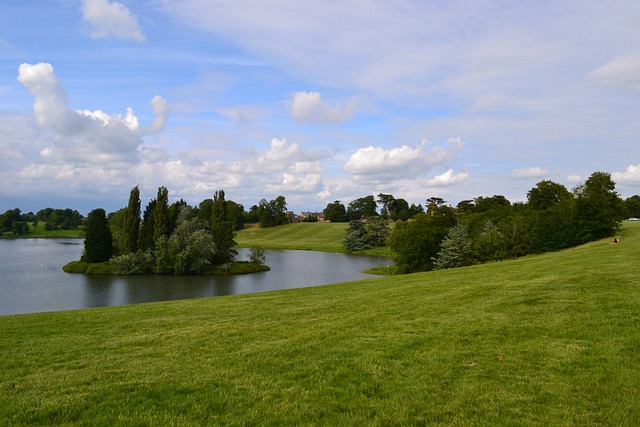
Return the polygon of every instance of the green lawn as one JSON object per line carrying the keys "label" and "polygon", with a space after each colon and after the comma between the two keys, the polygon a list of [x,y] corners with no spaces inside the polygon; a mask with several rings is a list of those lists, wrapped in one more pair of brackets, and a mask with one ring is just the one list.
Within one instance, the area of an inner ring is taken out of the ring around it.
{"label": "green lawn", "polygon": [[82,227],[66,230],[45,230],[45,222],[41,221],[37,223],[37,229],[34,229],[33,224],[35,223],[29,223],[29,233],[26,237],[46,237],[69,238],[79,238],[83,237],[83,231],[84,231]]}
{"label": "green lawn", "polygon": [[[235,239],[239,247],[247,247],[256,246],[271,249],[307,250],[342,253],[346,252],[343,242],[348,223],[314,222],[316,223],[294,223],[268,228],[260,228],[255,225],[250,225],[246,228],[238,232]],[[388,247],[383,247],[360,252],[364,254],[375,255],[392,256],[393,254]]]}
{"label": "green lawn", "polygon": [[51,424],[80,425],[325,425],[336,426],[439,425],[640,426],[640,327],[640,223],[625,223],[620,244],[600,241],[566,251],[453,270],[390,277],[304,289],[76,311],[0,317],[0,420],[2,425]]}

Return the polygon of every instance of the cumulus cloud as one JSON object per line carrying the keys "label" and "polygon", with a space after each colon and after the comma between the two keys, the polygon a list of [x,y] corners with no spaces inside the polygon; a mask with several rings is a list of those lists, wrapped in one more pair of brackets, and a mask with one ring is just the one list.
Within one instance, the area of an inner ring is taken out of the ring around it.
{"label": "cumulus cloud", "polygon": [[540,178],[544,177],[549,174],[547,170],[540,167],[530,167],[526,168],[520,168],[512,170],[511,176],[515,178]]}
{"label": "cumulus cloud", "polygon": [[303,91],[294,93],[291,110],[291,114],[294,119],[303,122],[310,122],[316,124],[339,124],[349,120],[354,116],[359,97],[351,97],[345,105],[339,104],[331,105],[323,100],[319,92],[305,92]]}
{"label": "cumulus cloud", "polygon": [[166,121],[168,106],[161,97],[157,96],[152,100],[152,107],[157,116],[148,128],[141,130],[138,119],[132,109],[128,108],[124,118],[120,115],[110,115],[100,110],[71,110],[67,104],[67,96],[58,79],[51,64],[45,63],[33,64],[20,64],[17,78],[35,97],[33,109],[36,120],[39,126],[54,133],[53,143],[41,150],[41,155],[45,158],[58,161],[79,161],[93,163],[116,162],[133,162],[137,157],[137,150],[142,143],[141,136],[162,129]]}
{"label": "cumulus cloud", "polygon": [[106,0],[84,0],[82,7],[83,18],[85,22],[89,23],[92,29],[91,34],[91,38],[107,38],[114,37],[124,39],[130,39],[142,42],[146,39],[140,29],[136,17],[122,4],[115,1],[111,3]]}
{"label": "cumulus cloud", "polygon": [[440,164],[452,157],[456,151],[462,147],[464,143],[458,138],[448,138],[446,146],[436,146],[429,148],[430,144],[426,139],[422,141],[414,147],[406,145],[390,149],[379,147],[369,146],[358,150],[350,156],[344,168],[346,172],[355,175],[376,175],[382,177],[416,175],[423,175],[429,172],[435,165]]}
{"label": "cumulus cloud", "polygon": [[583,178],[579,175],[573,174],[574,175],[570,175],[566,178],[567,182],[572,183],[579,183],[582,179]]}
{"label": "cumulus cloud", "polygon": [[267,172],[276,171],[284,171],[293,168],[292,170],[313,167],[317,167],[317,163],[312,163],[326,158],[328,154],[324,150],[320,151],[315,151],[302,149],[297,143],[293,143],[289,144],[285,138],[273,138],[270,146],[270,150],[258,153],[254,162],[250,165],[243,165],[246,171],[248,167],[251,170]]}
{"label": "cumulus cloud", "polygon": [[445,173],[435,176],[434,178],[427,181],[427,185],[432,186],[447,186],[456,184],[467,180],[469,176],[469,172],[462,172],[457,174],[456,175],[452,169],[448,169]]}
{"label": "cumulus cloud", "polygon": [[590,77],[605,86],[617,89],[627,89],[640,91],[640,52],[628,56],[614,59],[603,66],[593,71],[590,75]]}
{"label": "cumulus cloud", "polygon": [[640,183],[640,164],[636,165],[629,165],[624,172],[615,172],[611,174],[614,181],[621,183]]}

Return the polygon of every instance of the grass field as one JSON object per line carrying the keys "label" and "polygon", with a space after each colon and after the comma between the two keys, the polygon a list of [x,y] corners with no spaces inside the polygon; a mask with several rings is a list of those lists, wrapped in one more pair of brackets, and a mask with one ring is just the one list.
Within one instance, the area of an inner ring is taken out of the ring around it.
{"label": "grass field", "polygon": [[83,237],[83,228],[81,227],[68,230],[45,230],[45,222],[41,221],[37,223],[37,229],[34,230],[33,223],[29,223],[29,234],[25,237],[39,237],[37,238],[45,237],[68,238],[79,238]]}
{"label": "grass field", "polygon": [[[348,223],[314,222],[316,223],[295,223],[267,228],[260,228],[255,224],[250,224],[244,229],[238,232],[235,239],[239,247],[247,247],[256,246],[271,249],[309,250],[342,253],[346,252],[343,242]],[[369,249],[360,253],[371,255],[393,256],[393,252],[387,247]]]}
{"label": "grass field", "polygon": [[0,317],[0,425],[50,424],[81,425],[329,425],[333,426],[446,425],[607,426],[640,425],[640,327],[640,223],[625,223],[619,245],[601,241],[561,252],[453,270],[391,277],[304,289],[130,306]]}

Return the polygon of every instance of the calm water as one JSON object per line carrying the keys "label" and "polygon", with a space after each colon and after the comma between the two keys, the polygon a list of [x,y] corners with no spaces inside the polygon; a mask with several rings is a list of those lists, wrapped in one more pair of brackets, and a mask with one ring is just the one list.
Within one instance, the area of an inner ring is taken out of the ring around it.
{"label": "calm water", "polygon": [[[6,240],[0,239],[0,315],[63,310],[215,296],[261,292],[273,290],[306,287],[373,277],[360,272],[374,266],[391,264],[389,258],[356,256],[341,254],[301,251],[266,251],[266,264],[271,267],[271,271],[246,275],[226,276],[184,276],[162,275],[127,276],[96,276],[64,273],[61,269],[67,262],[80,259],[83,248],[83,241],[78,239],[22,239]],[[239,250],[238,260],[247,259],[247,250]]]}

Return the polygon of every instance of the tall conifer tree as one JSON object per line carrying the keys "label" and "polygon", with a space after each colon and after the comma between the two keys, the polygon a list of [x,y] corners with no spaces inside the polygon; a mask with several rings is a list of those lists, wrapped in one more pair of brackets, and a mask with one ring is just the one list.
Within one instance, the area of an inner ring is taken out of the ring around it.
{"label": "tall conifer tree", "polygon": [[135,253],[138,248],[138,243],[140,228],[140,215],[141,211],[140,192],[138,186],[131,189],[128,205],[125,214],[123,227],[124,229],[124,236],[125,252]]}

